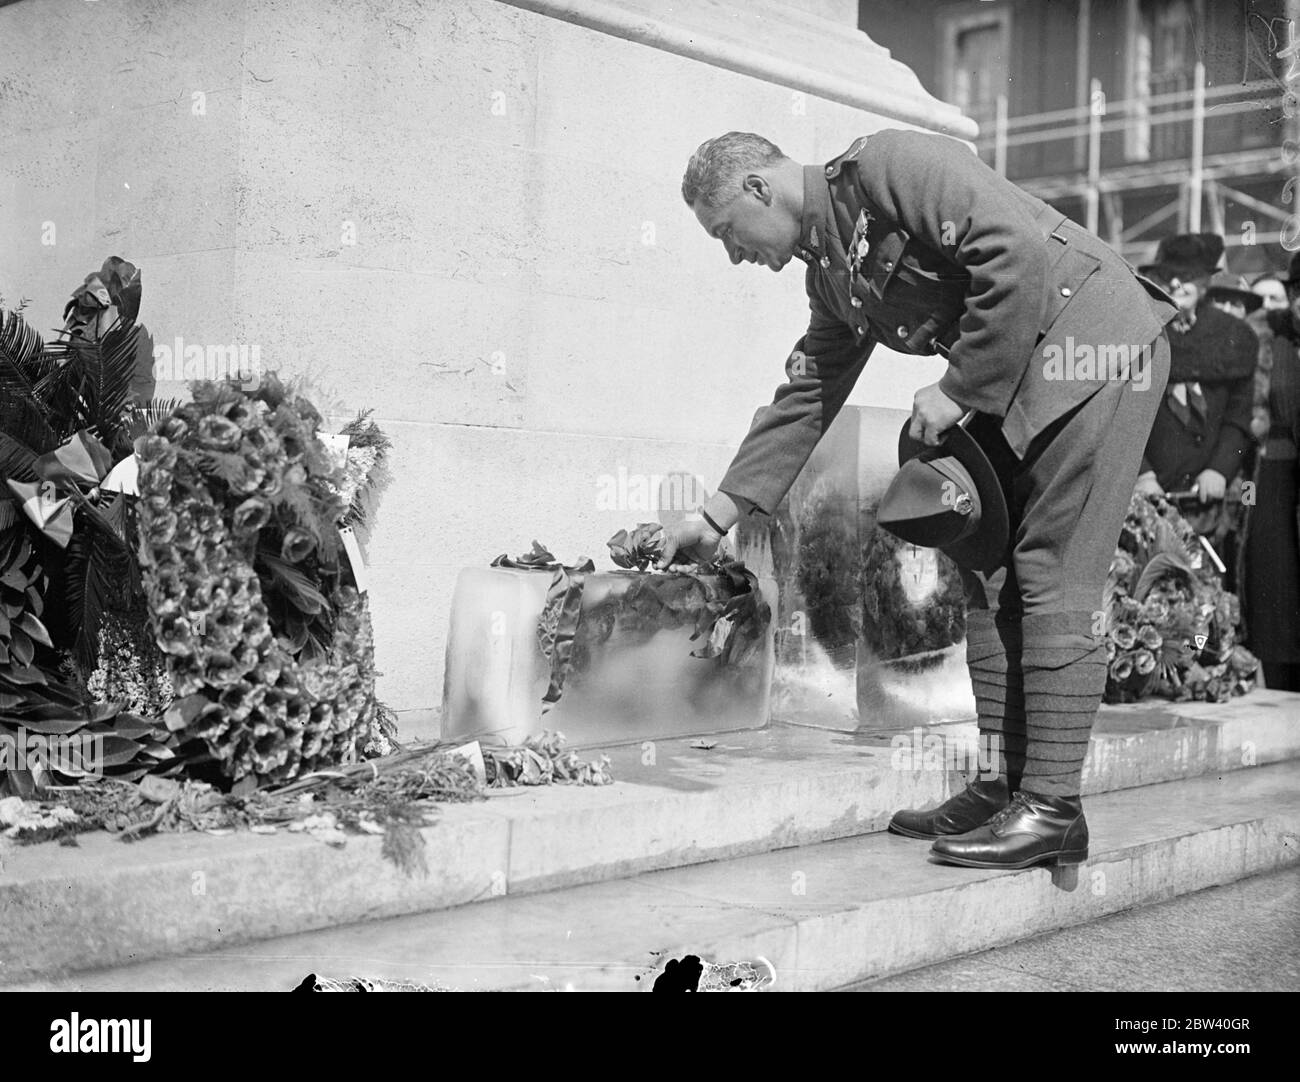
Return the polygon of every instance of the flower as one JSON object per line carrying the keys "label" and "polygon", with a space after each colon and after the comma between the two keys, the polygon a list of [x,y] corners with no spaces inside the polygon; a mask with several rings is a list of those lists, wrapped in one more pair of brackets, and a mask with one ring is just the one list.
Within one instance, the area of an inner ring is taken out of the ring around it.
{"label": "flower", "polygon": [[1145,624],[1138,628],[1137,637],[1143,647],[1150,651],[1159,650],[1163,643],[1163,636],[1150,624]]}
{"label": "flower", "polygon": [[318,539],[308,530],[298,527],[292,527],[285,532],[281,547],[281,557],[291,563],[297,563],[306,558],[317,547]]}
{"label": "flower", "polygon": [[178,523],[178,516],[168,509],[155,516],[151,516],[146,531],[146,536],[150,544],[160,546],[165,545],[174,538]]}
{"label": "flower", "polygon": [[265,500],[254,497],[247,498],[235,508],[232,519],[234,528],[241,531],[250,532],[257,532],[270,520],[271,508]]}
{"label": "flower", "polygon": [[1133,661],[1130,654],[1122,654],[1111,664],[1109,670],[1110,677],[1117,682],[1121,683],[1127,680],[1133,671]]}
{"label": "flower", "polygon": [[1121,650],[1130,650],[1135,644],[1137,640],[1137,635],[1133,628],[1124,622],[1112,627],[1109,632],[1109,636]]}
{"label": "flower", "polygon": [[1155,670],[1156,664],[1156,658],[1148,649],[1140,649],[1133,654],[1133,666],[1138,675],[1148,675]]}
{"label": "flower", "polygon": [[218,414],[209,414],[201,418],[198,424],[198,437],[200,445],[219,450],[230,450],[238,446],[242,435],[240,427],[232,421]]}

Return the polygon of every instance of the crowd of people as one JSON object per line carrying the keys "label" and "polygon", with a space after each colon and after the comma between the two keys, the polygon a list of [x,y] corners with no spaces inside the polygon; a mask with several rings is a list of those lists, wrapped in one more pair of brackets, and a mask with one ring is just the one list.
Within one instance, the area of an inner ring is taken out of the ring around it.
{"label": "crowd of people", "polygon": [[1300,465],[1300,253],[1293,257],[1286,272],[1263,272],[1252,281],[1223,271],[1224,239],[1218,234],[1173,235],[1160,242],[1154,261],[1137,269],[1169,291],[1181,310],[1169,327],[1172,371],[1148,441],[1137,488],[1173,500],[1222,562],[1226,585],[1240,594],[1247,642],[1261,661],[1266,687],[1300,692]]}

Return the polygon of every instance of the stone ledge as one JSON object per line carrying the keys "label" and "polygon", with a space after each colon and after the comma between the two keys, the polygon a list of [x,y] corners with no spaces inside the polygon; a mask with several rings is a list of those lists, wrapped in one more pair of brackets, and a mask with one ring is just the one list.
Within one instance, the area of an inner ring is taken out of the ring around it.
{"label": "stone ledge", "polygon": [[841,26],[804,14],[782,18],[775,9],[750,12],[739,4],[679,5],[666,18],[664,6],[627,0],[502,0],[509,5],[741,74],[795,89],[888,118],[970,140],[978,134],[977,124],[953,106],[929,95],[915,74],[862,32],[848,37]]}
{"label": "stone ledge", "polygon": [[[609,748],[616,784],[601,789],[557,787],[495,791],[485,803],[443,806],[438,823],[424,829],[429,878],[408,878],[383,857],[381,838],[354,837],[339,851],[302,835],[165,835],[129,846],[104,834],[85,835],[76,849],[50,844],[0,849],[0,983],[203,950],[355,922],[444,909],[508,894],[528,894],[883,831],[895,809],[935,804],[961,785],[961,776],[942,769],[895,769],[890,734],[848,734],[777,726],[765,730],[717,736],[713,750],[693,750],[686,739]],[[1258,765],[1300,757],[1300,725],[1295,724],[1300,696],[1262,691],[1227,704],[1148,704],[1135,708],[1104,708],[1084,772],[1086,794],[1242,769],[1241,744],[1249,740]],[[954,743],[973,734],[973,725],[924,730]]]}
{"label": "stone ledge", "polygon": [[1289,763],[1218,778],[1204,778],[1109,794],[1089,803],[1092,859],[1079,868],[1004,872],[956,868],[929,861],[924,842],[880,834],[479,905],[289,937],[233,949],[26,984],[24,988],[44,990],[289,990],[311,972],[333,977],[355,976],[428,982],[469,990],[635,990],[647,988],[664,960],[690,953],[712,962],[767,959],[777,973],[777,991],[827,990],[957,957],[1300,862],[1300,764]]}

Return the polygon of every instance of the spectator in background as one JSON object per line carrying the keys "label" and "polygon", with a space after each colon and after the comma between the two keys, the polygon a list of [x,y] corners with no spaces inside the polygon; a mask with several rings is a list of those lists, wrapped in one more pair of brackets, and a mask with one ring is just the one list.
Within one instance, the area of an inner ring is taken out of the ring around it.
{"label": "spectator in background", "polygon": [[[1228,480],[1226,496],[1215,528],[1206,535],[1223,562],[1225,569],[1223,575],[1224,588],[1233,592],[1239,592],[1237,568],[1239,562],[1240,542],[1244,521],[1244,509],[1242,503],[1243,484],[1253,474],[1257,442],[1248,443],[1239,472]],[[1209,280],[1208,301],[1221,311],[1240,319],[1244,319],[1257,337],[1262,333],[1265,314],[1264,297],[1253,291],[1244,277],[1220,271]],[[1252,416],[1251,431],[1255,436],[1255,424]],[[1258,381],[1258,369],[1254,380]]]}
{"label": "spectator in background", "polygon": [[1210,279],[1207,294],[1208,301],[1221,310],[1239,319],[1247,320],[1250,315],[1260,309],[1264,303],[1264,296],[1253,291],[1243,276],[1234,275],[1226,271],[1216,272]]}
{"label": "spectator in background", "polygon": [[1181,311],[1170,325],[1171,369],[1169,383],[1149,437],[1136,490],[1164,494],[1177,501],[1194,528],[1204,534],[1214,534],[1219,527],[1229,482],[1243,470],[1251,444],[1250,423],[1259,340],[1245,321],[1216,308],[1209,300],[1210,283],[1222,257],[1225,242],[1218,234],[1180,234],[1161,240],[1154,263],[1138,269],[1169,290]]}
{"label": "spectator in background", "polygon": [[1252,291],[1263,299],[1263,310],[1267,312],[1277,310],[1284,310],[1288,309],[1287,291],[1283,281],[1284,275],[1273,272],[1266,272],[1256,277],[1251,287]]}
{"label": "spectator in background", "polygon": [[1289,307],[1267,311],[1266,325],[1260,341],[1255,424],[1263,436],[1254,476],[1254,502],[1247,506],[1242,565],[1239,570],[1248,643],[1261,661],[1266,687],[1300,692],[1300,534],[1298,498],[1300,472],[1297,449],[1300,444],[1300,256],[1293,256],[1284,283]]}

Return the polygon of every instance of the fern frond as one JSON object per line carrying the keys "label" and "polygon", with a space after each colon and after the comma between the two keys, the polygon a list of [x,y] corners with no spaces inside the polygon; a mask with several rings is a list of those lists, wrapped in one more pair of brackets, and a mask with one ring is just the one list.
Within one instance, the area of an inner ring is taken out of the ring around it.
{"label": "fern frond", "polygon": [[149,433],[160,423],[167,418],[182,404],[182,400],[174,398],[170,399],[153,399],[143,404],[133,407],[124,419],[124,430],[131,441]]}
{"label": "fern frond", "polygon": [[248,477],[248,464],[242,454],[212,450],[203,450],[198,453],[198,466],[204,473],[217,477],[233,488],[242,485]]}

